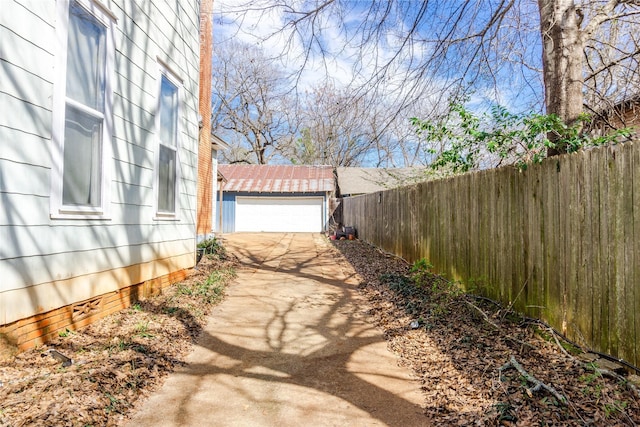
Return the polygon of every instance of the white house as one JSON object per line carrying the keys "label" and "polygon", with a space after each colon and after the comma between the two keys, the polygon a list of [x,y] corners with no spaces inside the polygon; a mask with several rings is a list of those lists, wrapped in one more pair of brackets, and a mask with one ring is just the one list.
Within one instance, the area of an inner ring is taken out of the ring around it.
{"label": "white house", "polygon": [[194,264],[199,123],[200,0],[128,0],[2,0],[0,18],[0,252],[0,331],[24,349],[55,335],[60,328],[80,326],[127,305],[140,295],[178,279]]}

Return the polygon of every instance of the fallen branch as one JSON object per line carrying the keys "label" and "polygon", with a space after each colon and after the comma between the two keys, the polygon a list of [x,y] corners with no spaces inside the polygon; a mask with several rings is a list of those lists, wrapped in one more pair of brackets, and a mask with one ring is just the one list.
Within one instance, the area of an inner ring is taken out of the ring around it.
{"label": "fallen branch", "polygon": [[[480,308],[474,304],[466,300],[464,302],[468,305],[476,310],[482,315],[486,322],[490,325],[495,329],[501,329],[495,322],[491,321],[488,315]],[[518,343],[522,346],[520,350],[522,353],[524,346],[535,350],[534,346],[524,341],[509,335],[505,335],[505,339]]]}
{"label": "fallen branch", "polygon": [[[640,390],[623,376],[613,371],[606,369],[600,368],[592,364],[588,364],[580,362],[578,363],[587,370],[591,370],[595,373],[599,375],[604,377],[608,377],[616,380],[620,383],[627,387],[636,397],[636,398],[640,399]],[[573,360],[578,360],[566,351],[557,338],[557,334],[553,328],[547,326],[546,328],[552,335],[555,341],[558,346],[562,351],[564,353]]]}
{"label": "fallen branch", "polygon": [[591,370],[595,373],[599,375],[604,377],[608,377],[616,380],[625,386],[635,395],[637,399],[640,399],[640,392],[636,386],[624,377],[611,370],[600,368],[591,364],[582,364],[586,369]]}
{"label": "fallen branch", "polygon": [[486,322],[496,329],[499,329],[499,326],[495,323],[489,319],[488,315],[481,309],[474,304],[470,302],[465,300],[465,303],[476,310],[482,315]]}
{"label": "fallen branch", "polygon": [[557,335],[553,329],[554,328],[547,328],[547,329],[551,334],[555,341],[559,349],[567,356],[571,358],[573,358],[573,356],[568,353],[564,347],[563,347],[558,339]]}
{"label": "fallen branch", "polygon": [[527,394],[531,395],[531,394],[540,390],[540,389],[544,389],[554,396],[559,403],[566,405],[567,403],[567,398],[562,395],[551,386],[545,384],[528,373],[524,369],[517,361],[513,355],[512,355],[509,360],[506,364],[499,368],[500,378],[502,381],[502,371],[512,368],[516,369],[525,380],[533,384],[533,387],[527,389]]}

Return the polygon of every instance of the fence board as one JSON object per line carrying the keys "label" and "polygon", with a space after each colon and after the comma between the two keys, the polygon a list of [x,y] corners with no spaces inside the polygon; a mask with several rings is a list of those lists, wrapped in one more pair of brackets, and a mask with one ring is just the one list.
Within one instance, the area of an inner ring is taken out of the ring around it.
{"label": "fence board", "polygon": [[623,288],[622,294],[624,303],[619,305],[621,305],[622,325],[620,335],[620,340],[621,350],[619,354],[622,358],[627,359],[634,360],[635,356],[635,341],[625,338],[634,335],[634,316],[635,308],[632,304],[633,300],[633,252],[634,248],[633,235],[633,191],[632,187],[633,183],[632,177],[633,163],[633,153],[631,144],[621,146],[621,150],[622,157],[619,169],[619,179],[623,190],[621,206],[622,211],[619,220],[622,224],[623,230],[623,239],[618,246],[623,245],[624,254],[622,258],[623,266],[623,271],[621,271]]}
{"label": "fence board", "polygon": [[[634,351],[634,359],[637,365],[640,360],[640,313],[637,312],[640,307],[640,190],[635,186],[633,193],[633,240],[634,244],[633,255],[633,274],[630,278],[634,284],[633,291],[633,305],[636,309],[632,310],[634,319],[634,335],[626,338],[635,342]],[[640,181],[640,151],[637,146],[633,151],[633,166],[631,176],[626,178],[631,180],[634,184]],[[635,145],[639,144],[636,141]]]}
{"label": "fence board", "polygon": [[560,196],[559,204],[563,198],[566,202],[566,211],[562,215],[562,219],[565,225],[563,234],[560,237],[563,244],[563,252],[565,256],[564,269],[564,290],[563,315],[571,336],[584,345],[585,342],[578,325],[579,321],[578,319],[579,315],[574,310],[577,305],[576,298],[576,293],[578,289],[576,274],[578,269],[576,269],[579,243],[567,237],[579,234],[575,229],[579,227],[578,220],[577,191],[579,186],[582,185],[577,174],[576,160],[580,160],[580,156],[584,153],[579,153],[568,157],[561,171],[564,194]]}
{"label": "fence board", "polygon": [[530,179],[522,179],[524,188],[523,193],[523,220],[525,224],[523,230],[523,244],[526,252],[525,265],[525,271],[527,283],[527,293],[525,310],[525,314],[534,317],[540,318],[543,298],[543,285],[544,276],[539,272],[543,271],[542,244],[542,229],[541,216],[539,213],[541,207],[540,202],[541,197],[540,182],[540,175],[541,167],[537,164],[529,168]]}
{"label": "fence board", "polygon": [[590,189],[594,187],[590,168],[592,152],[584,152],[581,161],[577,165],[576,175],[579,180],[576,190],[578,194],[577,202],[578,206],[578,226],[574,231],[584,238],[579,240],[579,251],[576,268],[577,278],[575,293],[575,306],[570,309],[577,314],[577,326],[588,342],[593,342],[593,277],[591,261],[594,257],[592,249],[594,245],[586,242],[595,242],[592,233],[592,198]]}
{"label": "fence board", "polygon": [[617,329],[618,325],[617,312],[618,314],[619,283],[617,279],[616,271],[618,266],[618,252],[615,245],[620,241],[621,231],[617,227],[617,214],[618,198],[620,194],[620,189],[618,183],[618,174],[616,173],[615,148],[610,148],[607,158],[607,204],[608,210],[607,214],[608,250],[608,271],[607,280],[609,284],[608,291],[609,310],[607,314],[609,326],[608,340],[609,344],[609,352],[618,354],[619,350],[619,335]]}
{"label": "fence board", "polygon": [[590,170],[592,178],[591,181],[592,189],[590,193],[592,196],[592,206],[589,215],[592,220],[591,227],[591,240],[584,243],[591,246],[592,256],[589,261],[592,267],[592,317],[593,321],[592,326],[592,342],[597,344],[598,348],[606,348],[606,344],[603,340],[602,327],[604,320],[602,308],[604,304],[603,293],[602,291],[604,283],[604,266],[602,249],[604,240],[601,232],[604,215],[601,209],[601,189],[603,177],[601,155],[595,152],[590,152],[590,162],[585,169]]}
{"label": "fence board", "polygon": [[462,279],[466,288],[507,303],[515,301],[514,306],[528,314],[544,319],[573,338],[593,348],[640,364],[640,313],[635,313],[640,305],[640,174],[640,143],[598,149],[583,153],[549,159],[521,173],[508,169],[478,172],[450,179],[435,181],[344,200],[345,223],[356,226],[361,238],[402,256],[411,261],[424,257],[439,271],[455,279]]}

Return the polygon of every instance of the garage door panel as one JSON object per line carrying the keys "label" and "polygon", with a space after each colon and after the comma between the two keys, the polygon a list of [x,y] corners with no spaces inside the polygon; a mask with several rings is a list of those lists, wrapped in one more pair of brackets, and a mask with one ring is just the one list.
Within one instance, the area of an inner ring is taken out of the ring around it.
{"label": "garage door panel", "polygon": [[323,198],[318,197],[239,197],[236,200],[236,231],[265,232],[318,232],[322,231]]}

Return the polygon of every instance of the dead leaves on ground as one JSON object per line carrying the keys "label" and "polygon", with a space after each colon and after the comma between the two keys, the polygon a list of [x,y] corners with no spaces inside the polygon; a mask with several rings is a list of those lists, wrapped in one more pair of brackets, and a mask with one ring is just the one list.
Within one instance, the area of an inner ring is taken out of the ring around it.
{"label": "dead leaves on ground", "polygon": [[[205,257],[187,280],[166,289],[162,295],[142,301],[127,309],[103,319],[80,331],[66,331],[54,343],[16,355],[11,361],[0,363],[0,426],[54,425],[59,426],[114,426],[122,424],[135,402],[159,387],[166,375],[181,365],[204,324],[205,316],[219,299],[223,286],[233,278],[233,263]],[[74,360],[72,365],[66,367],[47,353],[50,348]],[[212,273],[216,276],[215,284],[207,280]]]}
{"label": "dead leaves on ground", "polygon": [[[518,321],[509,311],[486,301],[473,299],[456,290],[449,282],[422,270],[412,272],[409,264],[361,241],[335,241],[334,245],[346,258],[361,278],[360,290],[367,297],[371,307],[369,313],[383,330],[392,350],[400,355],[402,363],[411,368],[421,382],[425,397],[425,416],[429,422],[441,425],[578,426],[591,425],[608,426],[640,424],[640,403],[630,390],[614,378],[605,378],[580,360],[561,352],[555,342],[536,326]],[[536,389],[516,370],[499,370],[513,357],[527,374],[557,391],[557,396],[542,387]],[[412,330],[411,322],[418,320],[420,327]],[[421,274],[419,287],[412,278]],[[566,404],[558,400],[558,396],[567,396]]]}
{"label": "dead leaves on ground", "polygon": [[[382,328],[391,348],[421,381],[425,399],[425,425],[598,426],[633,425],[640,423],[640,406],[633,393],[616,379],[604,376],[580,361],[561,352],[554,341],[541,339],[544,334],[530,325],[507,320],[507,311],[481,300],[470,300],[439,277],[426,277],[422,287],[415,286],[409,264],[360,241],[336,241],[335,245],[344,255],[361,278],[360,290],[369,300],[369,314]],[[158,388],[165,376],[181,364],[202,326],[214,298],[202,298],[203,287],[197,284],[205,281],[211,271],[224,269],[230,265],[205,258],[189,281],[172,287],[163,295],[140,303],[129,309],[111,316],[79,332],[71,332],[45,347],[17,355],[11,362],[0,364],[0,426],[51,425],[121,425],[137,400]],[[544,390],[534,391],[517,370],[500,370],[513,356],[529,375],[550,386],[567,398],[566,406]],[[74,363],[65,369],[56,358],[40,356],[50,347],[73,359]],[[418,328],[411,329],[411,321],[418,321]]]}

